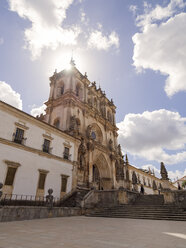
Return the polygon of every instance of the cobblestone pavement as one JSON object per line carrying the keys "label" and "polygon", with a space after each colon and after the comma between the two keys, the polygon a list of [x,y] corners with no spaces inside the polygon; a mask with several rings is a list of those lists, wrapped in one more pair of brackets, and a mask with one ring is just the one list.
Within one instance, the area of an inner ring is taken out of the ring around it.
{"label": "cobblestone pavement", "polygon": [[182,248],[186,248],[186,222],[185,222],[150,220],[144,220],[113,218],[97,218],[80,216],[78,217],[69,217],[35,220],[0,223],[0,248],[122,248],[120,247],[129,248]]}

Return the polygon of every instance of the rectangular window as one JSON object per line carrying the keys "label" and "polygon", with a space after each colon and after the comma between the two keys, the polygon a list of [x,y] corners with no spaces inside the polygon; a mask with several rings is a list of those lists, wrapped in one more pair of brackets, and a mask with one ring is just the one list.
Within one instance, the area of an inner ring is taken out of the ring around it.
{"label": "rectangular window", "polygon": [[61,183],[61,192],[66,192],[67,188],[67,184],[68,176],[62,175],[61,180],[62,180]]}
{"label": "rectangular window", "polygon": [[14,138],[14,142],[19,143],[17,144],[22,144],[23,143],[24,135],[24,130],[19,128],[17,128],[16,131]]}
{"label": "rectangular window", "polygon": [[8,168],[8,169],[5,181],[5,185],[7,185],[12,186],[14,181],[15,175],[17,168],[9,167]]}
{"label": "rectangular window", "polygon": [[41,173],[40,172],[39,177],[38,189],[44,190],[45,182],[46,178],[46,174],[45,173]]}
{"label": "rectangular window", "polygon": [[43,152],[50,153],[50,140],[44,139],[43,150]]}
{"label": "rectangular window", "polygon": [[70,148],[66,147],[64,149],[64,159],[69,159],[69,149]]}

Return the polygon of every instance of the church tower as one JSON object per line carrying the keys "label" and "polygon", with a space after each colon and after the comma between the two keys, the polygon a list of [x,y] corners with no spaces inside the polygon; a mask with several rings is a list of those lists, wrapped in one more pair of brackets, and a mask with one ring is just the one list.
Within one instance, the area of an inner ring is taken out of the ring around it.
{"label": "church tower", "polygon": [[97,87],[95,82],[91,83],[88,79],[87,74],[82,75],[80,71],[76,68],[74,60],[72,58],[70,63],[71,67],[69,70],[64,70],[58,73],[56,70],[50,78],[50,93],[48,101],[46,103],[46,115],[42,116],[44,121],[69,134],[77,138],[80,144],[77,153],[77,161],[75,164],[76,171],[75,176],[77,185],[87,187],[93,187],[99,189],[107,189],[123,187],[124,181],[124,162],[122,156],[120,145],[117,144],[117,128],[115,122],[116,107],[113,102],[107,98],[104,91]]}

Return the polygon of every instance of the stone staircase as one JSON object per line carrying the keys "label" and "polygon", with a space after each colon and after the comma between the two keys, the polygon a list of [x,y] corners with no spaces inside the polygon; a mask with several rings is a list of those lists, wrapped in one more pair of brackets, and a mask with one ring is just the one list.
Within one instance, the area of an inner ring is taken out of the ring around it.
{"label": "stone staircase", "polygon": [[121,205],[113,207],[106,207],[93,210],[87,214],[85,216],[98,217],[122,218],[143,219],[166,220],[186,221],[186,209],[171,205],[164,205],[164,200],[163,195],[140,195],[136,200],[134,204],[128,205]]}
{"label": "stone staircase", "polygon": [[90,190],[87,188],[76,188],[76,189],[72,191],[68,194],[63,197],[60,202],[60,206],[63,207],[81,207],[81,203],[83,200],[85,196]]}
{"label": "stone staircase", "polygon": [[163,205],[164,203],[164,199],[163,195],[139,195],[139,196],[136,200],[134,204],[137,205],[144,205],[142,206],[146,205],[144,206],[149,205]]}
{"label": "stone staircase", "polygon": [[174,206],[159,205],[153,206],[155,205],[147,205],[149,206],[143,205],[121,205],[115,207],[98,209],[88,214],[86,214],[86,216],[97,217],[101,217],[120,218],[124,218],[141,219],[145,219],[164,220],[169,220],[186,221],[186,209],[179,208]]}

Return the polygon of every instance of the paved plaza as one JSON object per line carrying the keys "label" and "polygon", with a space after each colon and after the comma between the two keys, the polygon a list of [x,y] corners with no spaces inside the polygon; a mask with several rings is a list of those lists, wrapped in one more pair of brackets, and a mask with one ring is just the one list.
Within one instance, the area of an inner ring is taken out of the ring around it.
{"label": "paved plaza", "polygon": [[123,219],[111,218],[98,218],[79,216],[81,217],[69,217],[35,220],[0,223],[0,248],[78,248],[137,248],[186,248],[186,222],[150,220]]}

